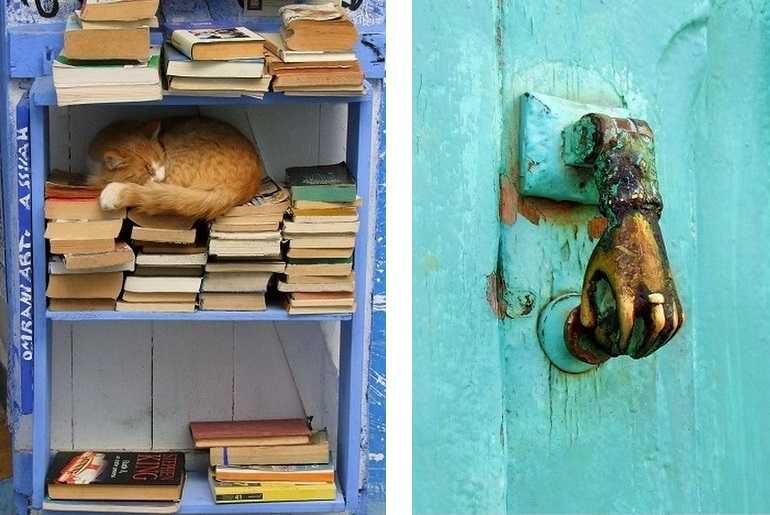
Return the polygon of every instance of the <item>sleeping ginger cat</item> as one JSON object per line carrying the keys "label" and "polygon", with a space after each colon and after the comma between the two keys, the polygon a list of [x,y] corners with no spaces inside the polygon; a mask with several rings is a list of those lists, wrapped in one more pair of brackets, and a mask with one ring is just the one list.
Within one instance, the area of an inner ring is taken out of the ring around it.
{"label": "sleeping ginger cat", "polygon": [[88,163],[90,183],[104,187],[99,200],[104,211],[130,206],[150,215],[179,215],[211,220],[236,206],[246,203],[257,193],[264,171],[262,161],[253,143],[229,123],[205,117],[169,117],[150,121],[122,120],[109,125],[98,132],[88,148]]}

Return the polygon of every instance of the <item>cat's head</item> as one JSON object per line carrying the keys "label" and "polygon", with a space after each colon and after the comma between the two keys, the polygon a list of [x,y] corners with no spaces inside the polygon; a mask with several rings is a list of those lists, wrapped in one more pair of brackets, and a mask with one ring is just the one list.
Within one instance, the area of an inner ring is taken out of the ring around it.
{"label": "cat's head", "polygon": [[128,182],[143,184],[152,181],[162,182],[165,177],[165,154],[159,139],[161,124],[160,119],[148,121],[122,120],[111,124],[99,131],[92,141],[88,151],[88,166],[92,176],[92,182],[104,185],[110,182]]}

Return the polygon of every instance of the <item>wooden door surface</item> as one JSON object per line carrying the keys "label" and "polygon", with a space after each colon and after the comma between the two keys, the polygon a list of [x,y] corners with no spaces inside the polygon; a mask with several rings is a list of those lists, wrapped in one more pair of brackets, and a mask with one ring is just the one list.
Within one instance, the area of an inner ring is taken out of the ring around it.
{"label": "wooden door surface", "polygon": [[[764,354],[768,341],[768,264],[770,122],[767,1],[702,2],[510,1],[488,3],[413,1],[413,222],[412,226],[413,292],[413,507],[415,513],[758,513],[770,511],[767,422],[770,411],[770,362]],[[549,363],[537,338],[537,316],[553,297],[580,290],[586,264],[604,225],[595,206],[576,206],[519,195],[519,106],[525,91],[629,109],[630,116],[648,121],[653,130],[663,212],[660,224],[687,322],[669,344],[645,359],[614,358],[585,374],[566,374]]]}

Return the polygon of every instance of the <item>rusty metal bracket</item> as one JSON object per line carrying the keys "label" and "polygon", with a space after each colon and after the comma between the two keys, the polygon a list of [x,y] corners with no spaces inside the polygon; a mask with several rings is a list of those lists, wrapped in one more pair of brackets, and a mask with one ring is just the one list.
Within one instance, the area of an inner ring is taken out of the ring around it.
{"label": "rusty metal bracket", "polygon": [[522,95],[520,109],[520,193],[524,196],[534,196],[596,205],[598,201],[598,193],[590,170],[565,162],[563,131],[586,113],[600,113],[615,117],[627,117],[629,114],[626,108],[602,106],[577,102],[538,93],[530,92]]}

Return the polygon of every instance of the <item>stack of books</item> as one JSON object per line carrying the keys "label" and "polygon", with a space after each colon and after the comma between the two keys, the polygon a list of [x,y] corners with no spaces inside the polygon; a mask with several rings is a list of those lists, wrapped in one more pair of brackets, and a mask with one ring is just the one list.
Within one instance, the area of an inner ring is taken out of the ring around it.
{"label": "stack of books", "polygon": [[150,513],[177,513],[185,481],[185,454],[181,452],[87,450],[83,451],[58,451],[50,462],[46,478],[47,497],[43,501],[44,510],[73,512]]}
{"label": "stack of books", "polygon": [[323,430],[312,432],[303,419],[289,419],[230,421],[208,421],[190,422],[190,430],[195,448],[208,450],[210,461],[208,476],[213,498],[218,503],[269,502],[322,500],[334,500],[337,493],[333,460],[329,445],[327,432]]}
{"label": "stack of books", "polygon": [[354,46],[358,39],[358,30],[341,7],[329,3],[320,5],[298,4],[287,5],[280,8],[282,23],[278,33],[262,33],[265,38],[267,72],[273,76],[271,87],[274,91],[297,95],[359,95],[364,93],[364,73],[354,51]]}
{"label": "stack of books", "polygon": [[170,94],[220,96],[248,96],[260,99],[269,88],[271,77],[264,73],[264,38],[258,33],[252,31],[245,27],[205,28],[176,29],[171,32],[170,42],[164,45],[162,60],[166,86],[166,91]]}
{"label": "stack of books", "polygon": [[130,208],[127,214],[130,223],[130,239],[136,252],[136,266],[134,272],[126,276],[122,295],[115,308],[119,311],[192,312],[197,308],[197,300],[207,256],[205,245],[201,244],[203,231],[192,217],[147,215]]}
{"label": "stack of books", "polygon": [[87,185],[83,175],[55,170],[50,174],[45,186],[44,214],[47,222],[44,236],[49,243],[48,270],[49,279],[46,294],[49,299],[49,309],[57,311],[82,310],[113,310],[122,286],[124,271],[134,269],[134,252],[120,237],[127,210],[103,211],[99,204],[99,189]]}
{"label": "stack of books", "polygon": [[330,165],[302,166],[286,168],[286,181],[291,197],[290,217],[283,224],[283,237],[287,244],[285,250],[286,271],[277,284],[278,291],[283,293],[283,303],[289,314],[352,313],[356,307],[354,292],[353,254],[359,223],[357,208],[361,203],[361,198],[357,196],[355,181],[345,162]]}
{"label": "stack of books", "polygon": [[260,311],[267,308],[266,296],[268,288],[273,282],[274,274],[283,272],[286,267],[281,255],[281,223],[289,205],[289,195],[287,190],[279,186],[267,175],[262,181],[260,190],[249,203],[236,207],[209,223],[208,255],[209,259],[205,267],[205,275],[202,283],[199,304],[202,310]]}
{"label": "stack of books", "polygon": [[150,27],[158,27],[156,14],[160,0],[116,0],[107,2],[91,0],[83,2],[82,9],[70,15],[65,25],[63,49],[53,63],[52,75],[59,105],[72,105],[121,101],[125,102],[157,100],[163,98],[160,74],[160,47],[150,45]]}

